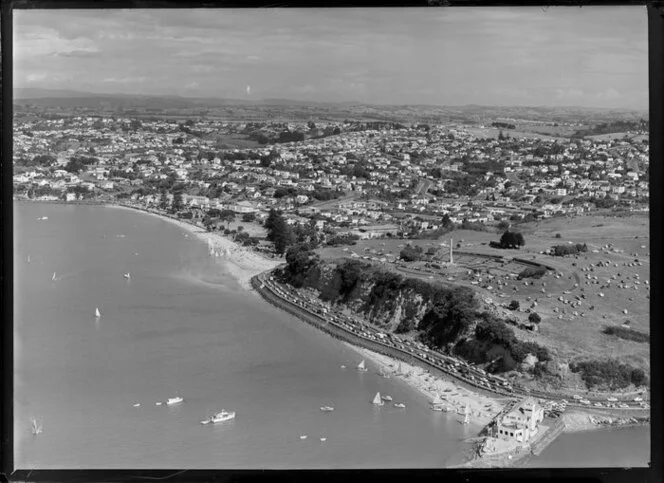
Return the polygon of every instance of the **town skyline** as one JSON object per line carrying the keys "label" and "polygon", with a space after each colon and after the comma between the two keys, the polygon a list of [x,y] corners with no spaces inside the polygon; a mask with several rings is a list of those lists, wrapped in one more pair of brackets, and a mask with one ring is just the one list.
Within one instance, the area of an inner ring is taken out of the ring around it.
{"label": "town skyline", "polygon": [[648,109],[647,27],[644,7],[547,8],[501,8],[426,10],[421,9],[193,10],[16,11],[14,19],[14,88],[68,89],[99,94],[173,96],[243,100],[286,99],[298,102],[455,106],[464,105],[525,106]]}

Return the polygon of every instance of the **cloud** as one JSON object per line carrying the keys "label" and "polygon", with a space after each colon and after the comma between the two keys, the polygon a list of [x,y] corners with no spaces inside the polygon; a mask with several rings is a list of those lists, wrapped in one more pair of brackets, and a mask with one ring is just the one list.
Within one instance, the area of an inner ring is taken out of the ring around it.
{"label": "cloud", "polygon": [[611,87],[609,88],[596,94],[596,97],[600,99],[614,100],[620,98],[621,94],[615,89]]}
{"label": "cloud", "polygon": [[584,97],[584,90],[571,88],[572,89],[561,89],[559,88],[555,90],[556,98],[560,100],[578,99]]}
{"label": "cloud", "polygon": [[[461,104],[465,103],[550,105],[589,102],[599,105],[646,103],[648,90],[646,15],[644,8],[534,8],[454,9],[391,9],[187,10],[25,10],[14,12],[14,79],[47,88],[77,88],[100,85],[109,92],[130,93],[137,88],[175,94],[188,91],[194,83],[201,95],[242,96],[238,88],[250,81],[261,95],[327,100],[364,99],[383,104],[396,103]],[[71,85],[62,85],[64,72],[71,80]]]}

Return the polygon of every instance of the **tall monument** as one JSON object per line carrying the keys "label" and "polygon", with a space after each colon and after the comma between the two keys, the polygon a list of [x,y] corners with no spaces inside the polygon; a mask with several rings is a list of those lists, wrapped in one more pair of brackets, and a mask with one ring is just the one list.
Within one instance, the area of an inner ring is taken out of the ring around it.
{"label": "tall monument", "polygon": [[451,266],[454,262],[453,261],[453,240],[454,239],[450,238],[450,262],[449,262]]}

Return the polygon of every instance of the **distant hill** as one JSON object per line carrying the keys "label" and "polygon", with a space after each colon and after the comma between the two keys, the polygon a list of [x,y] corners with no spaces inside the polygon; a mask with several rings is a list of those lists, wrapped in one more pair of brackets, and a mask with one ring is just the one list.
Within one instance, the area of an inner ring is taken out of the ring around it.
{"label": "distant hill", "polygon": [[648,119],[648,112],[643,110],[588,108],[584,107],[498,106],[465,105],[459,106],[409,105],[373,105],[354,102],[317,102],[275,99],[248,100],[244,99],[200,98],[161,95],[157,96],[118,94],[105,94],[67,90],[27,88],[16,88],[13,103],[18,106],[30,105],[48,108],[81,109],[106,111],[111,110],[131,110],[133,114],[142,114],[138,111],[183,110],[179,115],[199,115],[203,111],[208,115],[236,119],[250,119],[262,117],[301,120],[315,118],[340,120],[347,118],[380,121],[460,122],[483,123],[499,118],[554,122],[575,122],[592,123],[613,121],[617,119],[630,120]]}

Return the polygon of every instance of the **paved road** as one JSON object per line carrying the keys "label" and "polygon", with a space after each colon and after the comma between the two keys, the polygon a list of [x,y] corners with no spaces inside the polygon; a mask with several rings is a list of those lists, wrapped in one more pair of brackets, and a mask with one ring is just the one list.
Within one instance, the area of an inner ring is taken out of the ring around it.
{"label": "paved road", "polygon": [[[318,319],[325,325],[331,325],[347,333],[348,337],[366,341],[372,345],[382,346],[391,351],[400,352],[426,366],[441,372],[460,381],[476,390],[483,391],[504,397],[520,397],[531,396],[550,401],[568,400],[568,406],[600,411],[634,411],[641,412],[647,410],[627,400],[625,396],[617,397],[618,401],[629,404],[630,408],[598,408],[576,402],[569,393],[556,393],[534,390],[530,391],[516,387],[510,392],[500,389],[482,386],[458,373],[451,372],[444,366],[420,357],[418,353],[421,349],[416,348],[412,350],[399,348],[392,345],[385,344],[380,340],[371,339],[349,331],[341,325],[336,323],[329,318],[333,315],[342,315],[332,311],[326,314],[321,311],[328,308],[321,306],[315,307],[307,300],[298,297],[286,287],[281,287],[277,282],[269,281],[269,272],[258,275],[258,280],[264,284],[270,291],[271,295],[277,297],[284,303],[299,311],[303,312]],[[586,396],[585,398],[591,402],[607,402],[605,397]],[[488,377],[471,367],[467,370],[476,377]],[[365,326],[364,329],[375,334],[377,332]],[[429,354],[439,358],[438,354],[430,351]],[[288,298],[279,291],[289,292]],[[448,359],[455,359],[448,356],[443,356]]]}

